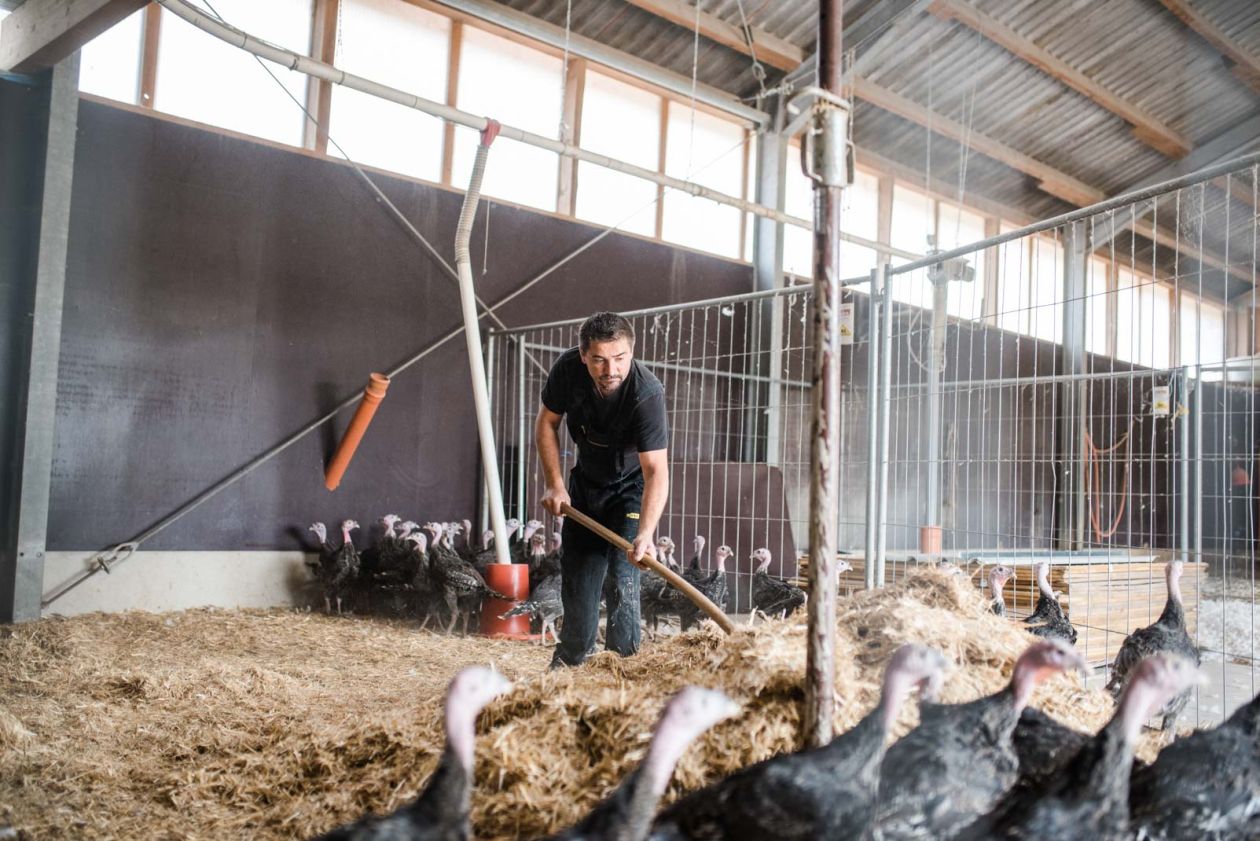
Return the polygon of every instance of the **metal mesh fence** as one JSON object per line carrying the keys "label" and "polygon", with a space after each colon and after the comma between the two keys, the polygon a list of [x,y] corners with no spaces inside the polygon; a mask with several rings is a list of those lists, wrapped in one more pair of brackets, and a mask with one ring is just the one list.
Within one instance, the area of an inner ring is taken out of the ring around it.
{"label": "metal mesh fence", "polygon": [[[1254,166],[1060,225],[973,249],[969,254],[909,271],[892,266],[878,274],[874,307],[868,283],[847,287],[842,358],[839,547],[856,568],[841,579],[841,594],[871,580],[894,581],[913,565],[950,558],[973,574],[993,562],[1013,566],[1017,574],[1004,596],[1016,618],[1030,613],[1037,597],[1033,565],[1044,559],[1088,661],[1105,666],[1130,631],[1157,620],[1165,602],[1164,563],[1175,558],[1187,563],[1182,585],[1190,626],[1213,676],[1196,705],[1200,723],[1215,720],[1255,694],[1255,578],[1257,471],[1255,304],[1258,187]],[[810,403],[809,286],[629,313],[637,334],[636,356],[665,384],[670,428],[671,497],[660,531],[676,541],[680,563],[690,558],[695,534],[708,539],[700,564],[709,568],[714,547],[725,543],[735,551],[728,573],[733,611],[746,611],[752,550],[770,548],[779,575],[800,579],[808,532]],[[509,516],[539,517],[540,477],[532,428],[545,375],[559,354],[577,344],[578,321],[493,332],[489,340],[492,400]],[[575,453],[562,437],[566,472]],[[949,242],[937,219],[932,236]]]}

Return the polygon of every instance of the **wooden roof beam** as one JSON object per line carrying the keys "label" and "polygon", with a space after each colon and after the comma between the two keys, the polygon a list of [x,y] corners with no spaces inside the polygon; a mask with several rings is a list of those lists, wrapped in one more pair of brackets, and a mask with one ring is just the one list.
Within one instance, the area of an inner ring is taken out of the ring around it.
{"label": "wooden roof beam", "polygon": [[1224,55],[1234,75],[1254,91],[1260,94],[1260,58],[1250,53],[1205,16],[1193,8],[1187,0],[1159,0],[1165,7],[1188,27],[1197,33]]}
{"label": "wooden roof beam", "polygon": [[0,72],[30,73],[51,67],[75,52],[85,44],[146,4],[147,0],[27,0],[0,23]]}
{"label": "wooden roof beam", "polygon": [[976,9],[964,0],[934,0],[927,10],[941,19],[956,21],[978,32],[1001,46],[1017,57],[1030,64],[1130,123],[1134,136],[1140,141],[1173,158],[1182,158],[1192,150],[1192,142],[1151,115],[1108,90],[1082,72],[998,20]]}
{"label": "wooden roof beam", "polygon": [[[806,56],[804,50],[787,41],[758,28],[749,26],[755,47],[750,51],[739,26],[732,24],[709,12],[700,11],[698,19],[700,35],[722,45],[748,55],[755,51],[757,60],[763,63],[785,71],[793,70],[803,62]],[[625,0],[629,4],[673,23],[693,32],[697,23],[697,6],[685,0]]]}

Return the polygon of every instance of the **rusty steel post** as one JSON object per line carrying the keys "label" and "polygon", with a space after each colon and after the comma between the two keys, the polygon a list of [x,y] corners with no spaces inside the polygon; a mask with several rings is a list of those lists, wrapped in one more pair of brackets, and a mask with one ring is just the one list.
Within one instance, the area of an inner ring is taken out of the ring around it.
{"label": "rusty steel post", "polygon": [[840,269],[838,260],[842,185],[847,183],[848,137],[848,110],[836,104],[841,92],[842,62],[842,0],[821,0],[819,18],[819,87],[831,97],[819,96],[814,103],[814,116],[808,131],[813,143],[802,143],[805,170],[814,182],[814,309],[812,327],[814,358],[812,386],[813,403],[809,551],[808,645],[805,690],[805,733],[808,746],[826,745],[833,737],[835,676],[835,634],[837,583],[835,563],[837,541],[840,359],[839,345]]}

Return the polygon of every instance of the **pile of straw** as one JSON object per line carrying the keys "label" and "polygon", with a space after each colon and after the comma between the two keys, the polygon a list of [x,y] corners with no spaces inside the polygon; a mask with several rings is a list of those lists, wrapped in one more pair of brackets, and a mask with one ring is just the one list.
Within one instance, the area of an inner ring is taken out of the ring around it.
{"label": "pile of straw", "polygon": [[[726,638],[714,625],[649,646],[633,659],[600,654],[581,669],[545,673],[551,650],[525,644],[435,636],[402,623],[343,619],[287,611],[200,611],[168,615],[132,614],[56,619],[8,629],[0,647],[0,817],[36,837],[304,837],[373,811],[392,810],[416,794],[435,764],[442,745],[440,695],[451,675],[469,663],[493,664],[519,684],[514,692],[492,705],[480,720],[473,818],[478,837],[504,838],[548,832],[573,821],[608,792],[641,756],[664,699],[686,683],[720,688],[744,704],[745,714],[712,730],[680,762],[671,796],[799,743],[805,630],[803,618],[759,625]],[[847,729],[876,702],[883,665],[894,648],[910,640],[935,645],[956,663],[942,692],[946,701],[967,700],[1000,688],[1030,637],[1014,624],[993,616],[972,584],[930,571],[885,589],[842,600],[838,620],[837,728]],[[1096,730],[1111,713],[1111,700],[1072,677],[1057,677],[1040,689],[1033,703],[1080,729]],[[897,728],[904,733],[916,718],[912,703]]]}

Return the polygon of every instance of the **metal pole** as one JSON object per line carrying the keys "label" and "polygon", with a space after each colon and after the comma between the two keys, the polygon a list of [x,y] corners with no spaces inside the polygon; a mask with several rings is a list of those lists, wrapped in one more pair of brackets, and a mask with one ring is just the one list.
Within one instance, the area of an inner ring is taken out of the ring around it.
{"label": "metal pole", "polygon": [[50,88],[32,317],[30,323],[28,375],[25,385],[25,411],[16,415],[23,431],[15,487],[17,492],[16,541],[5,535],[0,553],[0,623],[40,619],[54,450],[54,429],[75,151],[78,97],[79,57],[77,52],[56,65],[46,76]]}
{"label": "metal pole", "polygon": [[866,589],[874,589],[876,577],[876,561],[875,556],[879,510],[878,499],[879,487],[877,465],[879,451],[878,444],[879,405],[882,393],[878,386],[879,368],[879,329],[881,308],[885,305],[882,296],[882,289],[884,282],[884,265],[882,261],[876,270],[872,271],[869,301],[867,388],[868,392],[867,423],[868,446],[867,455],[866,538],[864,550],[864,572]]}
{"label": "metal pole", "polygon": [[933,309],[929,337],[930,354],[927,363],[927,481],[926,522],[920,533],[920,552],[932,554],[940,551],[942,544],[940,537],[942,499],[941,464],[943,403],[942,381],[944,370],[947,317],[948,283],[946,273],[940,270],[933,279]]}
{"label": "metal pole", "polygon": [[[486,341],[487,390],[489,397],[488,406],[492,419],[494,411],[496,348],[500,340],[494,335],[488,335]],[[484,533],[489,526],[489,491],[484,482],[479,507],[479,522],[478,527],[479,533]],[[471,544],[473,538],[470,534],[468,538]]]}
{"label": "metal pole", "polygon": [[1202,377],[1202,366],[1194,366],[1196,385],[1192,392],[1191,409],[1191,417],[1193,425],[1193,490],[1192,497],[1194,501],[1193,534],[1194,560],[1199,563],[1204,561],[1203,547],[1203,500],[1204,496],[1203,467],[1204,456],[1203,449],[1203,433],[1204,393]]}
{"label": "metal pole", "polygon": [[879,423],[878,427],[879,445],[878,484],[877,502],[878,506],[875,586],[883,587],[885,583],[885,571],[889,491],[888,483],[890,436],[892,357],[892,332],[894,303],[892,297],[892,277],[886,264],[881,266],[882,281],[881,296],[882,301],[879,361]]}
{"label": "metal pole", "polygon": [[1065,469],[1059,507],[1058,548],[1068,550],[1080,548],[1084,537],[1085,467],[1083,456],[1083,427],[1086,402],[1086,383],[1080,379],[1086,372],[1086,273],[1088,253],[1088,235],[1084,222],[1076,222],[1066,228],[1064,248],[1062,329],[1063,333],[1061,371],[1070,378],[1062,384],[1063,408],[1058,432],[1061,442],[1059,458]]}
{"label": "metal pole", "polygon": [[526,470],[528,446],[526,382],[526,361],[528,354],[524,340],[521,338],[517,340],[518,351],[517,362],[518,425],[517,480],[517,517],[522,525],[527,521],[528,508],[526,502]]}
{"label": "metal pole", "polygon": [[[769,323],[768,381],[764,399],[766,438],[765,462],[770,465],[778,465],[781,460],[783,343],[784,309],[783,296],[776,295],[751,312],[758,312],[761,319]],[[776,106],[771,128],[760,137],[757,150],[757,170],[756,197],[758,203],[781,211],[784,207],[788,143],[781,133],[786,107],[781,99]],[[757,291],[774,290],[783,287],[783,247],[784,233],[782,223],[763,217],[754,217],[754,286]],[[750,408],[749,428],[756,430],[763,420],[755,406]]]}
{"label": "metal pole", "polygon": [[[1193,500],[1191,486],[1192,461],[1190,448],[1191,444],[1191,420],[1187,418],[1176,418],[1180,426],[1179,433],[1179,459],[1180,465],[1179,488],[1180,503],[1179,508],[1179,524],[1181,557],[1184,563],[1190,561],[1191,541],[1191,507]],[[1192,405],[1196,382],[1190,378],[1184,368],[1180,374],[1181,394],[1180,402],[1188,408]]]}
{"label": "metal pole", "polygon": [[[840,301],[839,244],[841,188],[847,182],[848,110],[821,99],[815,103],[815,117],[810,132],[813,142],[814,218],[813,387],[813,421],[812,425],[809,563],[808,640],[805,703],[805,728],[807,745],[821,746],[831,742],[834,727],[836,579],[835,564],[838,483],[840,354],[839,349],[839,315]],[[837,97],[841,96],[842,68],[842,0],[821,0],[819,18],[819,86]],[[810,143],[802,142],[803,154],[808,154]]]}

